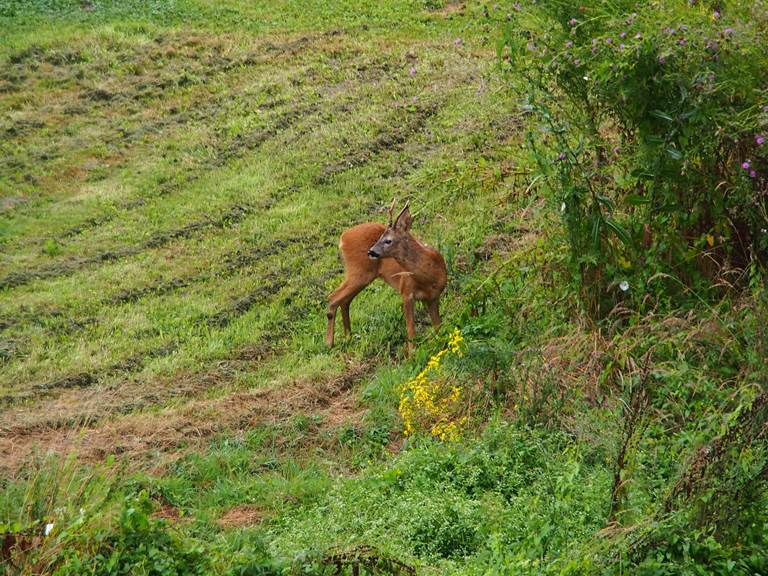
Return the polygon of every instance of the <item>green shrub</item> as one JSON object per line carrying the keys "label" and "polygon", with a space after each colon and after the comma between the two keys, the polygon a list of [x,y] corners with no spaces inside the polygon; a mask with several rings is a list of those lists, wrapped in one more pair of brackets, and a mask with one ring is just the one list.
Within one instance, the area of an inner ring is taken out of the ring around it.
{"label": "green shrub", "polygon": [[58,576],[87,574],[120,575],[192,575],[209,573],[209,561],[202,548],[168,530],[165,521],[152,518],[153,504],[144,490],[137,496],[126,496],[116,526],[92,531],[83,535],[84,542],[65,551],[63,561],[54,573]]}
{"label": "green shrub", "polygon": [[589,311],[603,317],[617,304],[663,303],[666,298],[696,295],[700,298],[747,280],[742,271],[750,265],[768,259],[768,115],[768,44],[763,40],[768,22],[766,3],[741,0],[722,2],[676,0],[665,2],[547,0],[514,4],[498,50],[514,81],[523,78],[528,95],[525,106],[540,118],[540,130],[529,133],[530,150],[547,179],[553,206],[560,210],[569,241],[572,272]]}

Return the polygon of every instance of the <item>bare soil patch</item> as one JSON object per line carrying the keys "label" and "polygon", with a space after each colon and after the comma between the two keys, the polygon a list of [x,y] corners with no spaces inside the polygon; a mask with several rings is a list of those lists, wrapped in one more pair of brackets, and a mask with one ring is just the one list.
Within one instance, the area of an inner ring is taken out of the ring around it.
{"label": "bare soil patch", "polygon": [[255,507],[247,505],[239,505],[225,512],[217,521],[218,525],[225,529],[234,528],[241,528],[253,525],[258,523],[262,520],[263,513]]}

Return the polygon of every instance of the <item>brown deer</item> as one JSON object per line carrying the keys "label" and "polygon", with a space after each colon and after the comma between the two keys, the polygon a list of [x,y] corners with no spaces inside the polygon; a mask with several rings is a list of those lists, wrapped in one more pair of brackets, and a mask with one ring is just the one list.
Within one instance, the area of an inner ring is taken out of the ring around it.
{"label": "brown deer", "polygon": [[424,302],[434,326],[438,328],[441,322],[439,312],[439,298],[447,283],[447,272],[444,259],[438,251],[422,243],[410,234],[412,220],[408,202],[393,222],[392,216],[395,203],[393,199],[387,226],[377,223],[363,223],[348,229],[341,235],[339,247],[344,264],[346,276],[342,284],[330,295],[327,314],[328,322],[326,341],[329,347],[333,346],[336,310],[341,307],[345,336],[349,336],[351,332],[349,309],[351,301],[367,286],[379,277],[402,295],[408,341],[407,351],[410,351],[415,333],[413,314],[415,300]]}

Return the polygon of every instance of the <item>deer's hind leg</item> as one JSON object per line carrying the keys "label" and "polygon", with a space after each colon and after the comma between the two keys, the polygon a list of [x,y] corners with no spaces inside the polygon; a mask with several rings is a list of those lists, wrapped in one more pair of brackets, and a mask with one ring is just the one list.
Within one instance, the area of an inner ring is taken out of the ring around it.
{"label": "deer's hind leg", "polygon": [[329,347],[332,347],[334,343],[335,319],[337,309],[341,307],[345,336],[349,337],[351,333],[351,325],[349,311],[351,301],[367,286],[376,278],[375,274],[354,278],[347,277],[341,285],[330,295],[327,314],[328,324],[326,338],[326,342]]}

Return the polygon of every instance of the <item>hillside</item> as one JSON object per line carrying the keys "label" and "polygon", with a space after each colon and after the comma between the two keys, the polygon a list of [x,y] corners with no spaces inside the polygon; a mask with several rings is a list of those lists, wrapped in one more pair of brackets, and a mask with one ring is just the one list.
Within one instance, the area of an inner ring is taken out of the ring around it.
{"label": "hillside", "polygon": [[[614,298],[610,313],[583,296],[588,286],[573,283],[572,238],[541,156],[545,135],[514,63],[501,64],[499,42],[512,5],[394,0],[383,2],[38,1],[0,3],[0,376],[0,556],[7,574],[134,574],[409,573],[752,574],[768,572],[766,319],[768,315],[759,256],[727,290],[651,293],[637,305],[606,280],[593,299]],[[353,337],[325,347],[326,297],[343,279],[337,245],[340,232],[359,222],[384,221],[392,198],[412,203],[414,235],[443,252],[450,279],[441,303],[444,325],[436,333],[418,308],[416,352],[407,357],[400,296],[378,281],[352,303]],[[415,401],[419,393],[432,395],[430,407]]]}

